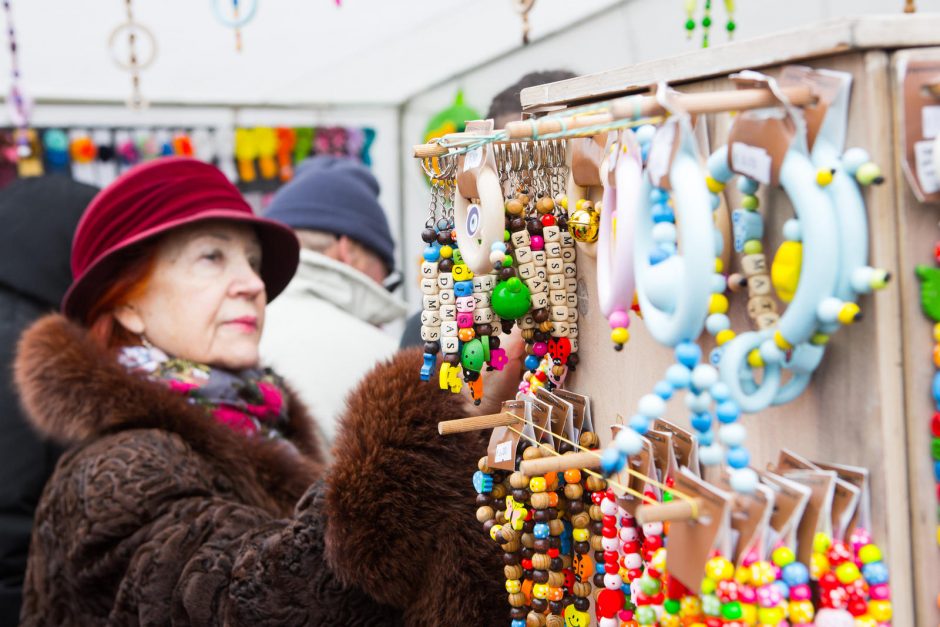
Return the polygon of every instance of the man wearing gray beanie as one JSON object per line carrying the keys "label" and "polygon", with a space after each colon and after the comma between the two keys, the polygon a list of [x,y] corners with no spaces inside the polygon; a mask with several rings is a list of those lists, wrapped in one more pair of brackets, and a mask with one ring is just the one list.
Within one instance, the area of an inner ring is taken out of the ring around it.
{"label": "man wearing gray beanie", "polygon": [[302,245],[298,271],[288,287],[267,309],[261,352],[263,360],[284,376],[309,407],[328,449],[335,433],[336,419],[344,412],[346,395],[375,364],[396,352],[398,340],[382,332],[379,327],[406,315],[406,306],[383,286],[394,270],[394,243],[385,213],[378,201],[379,185],[370,170],[352,159],[321,156],[306,160],[297,167],[294,178],[277,192],[263,215],[294,228]]}

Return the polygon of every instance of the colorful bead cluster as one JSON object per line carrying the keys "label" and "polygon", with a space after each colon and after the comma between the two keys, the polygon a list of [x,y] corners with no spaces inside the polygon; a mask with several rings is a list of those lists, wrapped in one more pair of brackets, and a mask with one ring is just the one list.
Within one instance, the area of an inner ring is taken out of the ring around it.
{"label": "colorful bead cluster", "polygon": [[819,532],[814,538],[810,576],[819,586],[819,610],[846,610],[854,619],[857,626],[890,626],[892,615],[888,571],[882,559],[882,553],[879,547],[872,543],[869,533],[861,528],[852,532],[848,543],[836,541]]}
{"label": "colorful bead cluster", "polygon": [[[712,25],[712,0],[705,0],[703,14],[701,21],[701,26],[703,34],[702,43],[702,48],[708,48],[710,43],[710,32]],[[698,0],[686,0],[686,7],[687,19],[685,23],[685,27],[687,34],[687,38],[691,39],[694,32],[698,24],[695,19],[695,12],[698,4]],[[727,14],[727,19],[725,27],[730,39],[737,27],[734,17],[735,4],[734,0],[724,0],[725,9]]]}
{"label": "colorful bead cluster", "polygon": [[[931,457],[933,464],[933,476],[938,497],[940,500],[940,267],[932,267],[925,265],[917,265],[916,274],[921,282],[921,304],[924,315],[934,322],[933,332],[934,344],[932,355],[934,366],[937,370],[934,374],[931,389],[931,395],[934,405],[934,411],[930,423],[931,447]],[[940,265],[940,242],[936,242],[933,253],[936,264]],[[936,535],[936,541],[940,546],[940,507],[938,505]]]}

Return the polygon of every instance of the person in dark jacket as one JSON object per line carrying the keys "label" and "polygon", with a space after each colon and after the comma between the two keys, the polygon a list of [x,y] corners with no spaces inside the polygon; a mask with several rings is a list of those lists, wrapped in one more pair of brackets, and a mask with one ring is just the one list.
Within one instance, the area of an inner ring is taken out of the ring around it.
{"label": "person in dark jacket", "polygon": [[[221,172],[196,160],[170,157],[132,168],[96,196],[77,228],[72,251],[73,282],[58,313],[41,318],[22,336],[15,365],[15,380],[31,420],[41,432],[69,446],[47,484],[36,513],[21,616],[22,625],[407,625],[497,625],[506,621],[500,548],[483,533],[473,511],[472,473],[488,439],[482,432],[441,439],[436,422],[474,414],[470,400],[416,380],[421,354],[406,350],[375,367],[349,398],[328,468],[301,401],[275,373],[257,367],[265,304],[286,286],[297,266],[299,245],[290,228],[256,216]],[[512,395],[520,370],[500,372],[488,388],[494,402]],[[342,354],[317,355],[343,368]]]}
{"label": "person in dark jacket", "polygon": [[16,180],[0,190],[0,220],[4,225],[0,232],[0,367],[2,371],[0,387],[0,625],[15,625],[18,621],[33,515],[43,487],[54,467],[61,450],[52,443],[39,437],[31,427],[22,412],[13,386],[12,365],[16,342],[23,330],[41,316],[57,308],[71,281],[69,254],[72,235],[83,211],[97,192],[97,188],[76,182],[66,176],[50,175]]}

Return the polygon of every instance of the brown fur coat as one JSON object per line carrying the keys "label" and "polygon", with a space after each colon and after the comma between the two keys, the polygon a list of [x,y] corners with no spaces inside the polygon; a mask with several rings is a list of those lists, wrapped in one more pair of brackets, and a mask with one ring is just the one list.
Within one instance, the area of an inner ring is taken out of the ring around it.
{"label": "brown fur coat", "polygon": [[127,373],[89,339],[83,329],[54,314],[39,321],[22,336],[15,378],[25,407],[40,432],[71,446],[47,485],[37,511],[29,560],[22,617],[24,625],[499,625],[507,621],[500,581],[499,552],[475,521],[470,477],[486,442],[479,433],[444,439],[436,434],[436,420],[459,417],[469,412],[463,401],[416,379],[421,354],[406,351],[374,369],[351,397],[335,448],[333,468],[324,470],[309,418],[295,397],[290,399],[289,444],[248,439],[211,420],[203,411],[162,387]]}

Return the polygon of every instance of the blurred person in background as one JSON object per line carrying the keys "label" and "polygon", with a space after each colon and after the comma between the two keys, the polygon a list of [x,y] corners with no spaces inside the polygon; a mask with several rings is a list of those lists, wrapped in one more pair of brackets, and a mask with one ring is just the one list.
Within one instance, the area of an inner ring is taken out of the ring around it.
{"label": "blurred person in background", "polygon": [[[567,70],[534,71],[526,74],[515,83],[500,92],[492,99],[486,118],[494,120],[495,129],[504,129],[507,123],[522,119],[522,110],[520,100],[521,91],[526,88],[573,78],[576,74]],[[421,323],[419,311],[407,319],[400,340],[400,347],[421,346],[425,343],[421,338],[420,333]]]}
{"label": "blurred person in background", "polygon": [[379,184],[369,169],[354,160],[320,155],[307,160],[298,167],[295,177],[278,191],[265,212],[265,217],[293,228],[301,243],[300,264],[296,274],[282,295],[268,308],[266,330],[261,343],[262,360],[283,375],[316,417],[318,432],[329,446],[336,435],[336,420],[345,408],[346,395],[371,368],[397,351],[397,340],[379,328],[405,316],[406,305],[390,292],[399,285],[394,267],[394,243],[386,215],[378,201]]}
{"label": "blurred person in background", "polygon": [[0,234],[0,367],[2,373],[0,388],[0,625],[18,625],[33,516],[43,488],[61,452],[57,446],[36,434],[21,411],[18,396],[13,387],[12,364],[16,343],[22,331],[40,316],[57,309],[71,281],[69,258],[72,235],[83,211],[97,192],[97,188],[76,182],[66,176],[50,175],[41,177],[17,179],[0,190],[0,220],[4,221]]}

